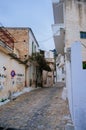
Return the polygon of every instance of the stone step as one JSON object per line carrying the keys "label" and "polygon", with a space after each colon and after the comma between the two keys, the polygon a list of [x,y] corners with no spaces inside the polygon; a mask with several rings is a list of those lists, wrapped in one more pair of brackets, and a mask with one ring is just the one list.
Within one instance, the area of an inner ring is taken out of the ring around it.
{"label": "stone step", "polygon": [[65,87],[65,82],[56,82],[55,85],[57,87]]}
{"label": "stone step", "polygon": [[75,130],[73,125],[69,124],[68,123],[65,127],[65,130]]}

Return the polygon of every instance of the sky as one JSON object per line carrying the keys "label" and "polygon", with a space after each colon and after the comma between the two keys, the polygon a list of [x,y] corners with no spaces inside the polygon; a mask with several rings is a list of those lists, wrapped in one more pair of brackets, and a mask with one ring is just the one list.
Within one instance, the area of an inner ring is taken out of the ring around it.
{"label": "sky", "polygon": [[52,0],[0,0],[0,23],[1,23],[6,27],[30,27],[32,30],[39,44],[40,48],[40,49],[45,50],[51,50],[55,48],[53,39],[53,35],[51,26],[54,22],[53,21],[53,13],[52,4]]}

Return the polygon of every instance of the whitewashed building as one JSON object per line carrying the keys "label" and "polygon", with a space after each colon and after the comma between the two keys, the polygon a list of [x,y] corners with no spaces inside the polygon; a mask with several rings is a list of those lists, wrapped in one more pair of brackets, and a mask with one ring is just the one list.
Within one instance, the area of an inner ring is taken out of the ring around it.
{"label": "whitewashed building", "polygon": [[[83,93],[80,86],[78,89],[78,80],[74,81],[74,77],[75,77],[75,80],[80,78],[83,79],[79,76],[82,75],[82,71],[78,69],[74,69],[74,63],[73,56],[77,61],[77,63],[79,63],[81,64],[76,67],[76,61],[75,62],[75,68],[77,68],[82,66],[82,70],[83,68],[83,64],[86,63],[86,1],[84,0],[52,0],[53,9],[54,19],[54,23],[52,26],[53,33],[54,37],[55,46],[58,54],[56,62],[56,66],[58,66],[60,65],[61,66],[58,70],[58,67],[57,68],[57,81],[61,81],[63,76],[62,69],[64,65],[64,75],[66,83],[67,93],[71,115],[74,122],[75,128],[75,130],[85,130],[86,128],[86,123],[84,122],[86,115],[85,109],[86,109],[84,102],[83,105],[83,109],[81,106],[79,102],[79,100],[81,100],[85,101],[85,96],[84,91]],[[85,115],[83,120],[81,123],[80,121],[83,114]],[[80,48],[78,44],[80,44],[81,42],[81,46],[82,48],[80,53]],[[78,73],[74,76],[74,70]],[[82,84],[85,83],[82,79]],[[64,63],[60,61],[63,59]],[[82,60],[80,59],[78,59],[82,57]],[[76,53],[75,54],[75,49],[76,49]],[[84,86],[85,85],[86,87],[86,84],[82,85]],[[80,62],[78,61],[80,60],[81,60]],[[76,82],[76,86],[75,83],[75,82]],[[85,87],[84,90],[85,92]],[[78,94],[76,93],[79,92]],[[82,97],[83,94],[83,99]],[[76,58],[77,56],[77,60]],[[76,76],[77,74],[77,78]],[[74,56],[75,55],[75,58]],[[79,56],[81,57],[78,57]],[[81,95],[78,95],[79,94]]]}

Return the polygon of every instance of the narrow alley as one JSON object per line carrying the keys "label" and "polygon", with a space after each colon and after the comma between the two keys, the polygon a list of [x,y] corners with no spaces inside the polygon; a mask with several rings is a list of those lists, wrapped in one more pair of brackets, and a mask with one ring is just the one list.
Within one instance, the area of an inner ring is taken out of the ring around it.
{"label": "narrow alley", "polygon": [[5,105],[1,106],[0,109],[0,128],[12,128],[20,130],[64,130],[64,127],[68,120],[69,113],[67,101],[62,99],[62,92],[63,88],[53,87],[49,87],[51,88],[40,88],[36,90],[34,90],[28,93],[26,93],[20,96],[14,100]]}

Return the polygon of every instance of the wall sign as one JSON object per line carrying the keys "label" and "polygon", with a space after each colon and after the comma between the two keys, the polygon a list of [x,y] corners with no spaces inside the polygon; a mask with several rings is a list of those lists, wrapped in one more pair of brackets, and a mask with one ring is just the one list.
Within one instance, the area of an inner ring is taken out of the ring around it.
{"label": "wall sign", "polygon": [[10,77],[15,77],[16,74],[14,70],[12,70],[10,74],[12,76]]}

